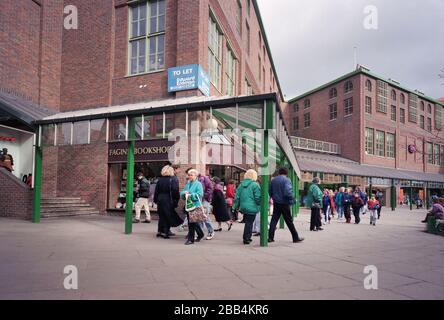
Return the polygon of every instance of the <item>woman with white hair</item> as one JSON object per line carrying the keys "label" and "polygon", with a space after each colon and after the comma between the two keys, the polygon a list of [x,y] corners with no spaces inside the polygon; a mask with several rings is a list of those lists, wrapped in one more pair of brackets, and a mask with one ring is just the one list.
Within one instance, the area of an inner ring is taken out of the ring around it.
{"label": "woman with white hair", "polygon": [[172,166],[166,166],[161,171],[161,175],[156,185],[154,196],[154,201],[157,205],[159,218],[158,232],[157,237],[161,237],[165,239],[169,239],[170,229],[172,227],[176,227],[183,223],[183,222],[174,210],[177,208],[180,197],[178,180],[173,178],[175,174]]}
{"label": "woman with white hair", "polygon": [[245,223],[243,237],[243,243],[248,246],[252,241],[252,234],[253,224],[257,216],[260,212],[261,192],[261,188],[257,182],[258,176],[257,172],[254,170],[248,170],[245,175],[243,180],[237,190],[234,202],[233,209],[236,210],[238,209],[244,215],[244,219]]}

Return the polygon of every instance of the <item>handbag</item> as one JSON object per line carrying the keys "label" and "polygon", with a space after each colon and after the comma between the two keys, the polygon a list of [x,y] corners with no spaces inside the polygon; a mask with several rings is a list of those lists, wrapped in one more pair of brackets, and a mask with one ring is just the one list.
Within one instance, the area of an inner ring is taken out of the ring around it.
{"label": "handbag", "polygon": [[199,196],[197,196],[199,201],[201,205],[197,207],[190,211],[188,211],[189,218],[189,222],[191,223],[204,222],[208,220],[208,216],[203,208],[202,203]]}
{"label": "handbag", "polygon": [[196,209],[196,205],[195,207],[193,200],[192,202],[191,198],[189,194],[187,194],[185,200],[185,211],[189,212],[194,210]]}

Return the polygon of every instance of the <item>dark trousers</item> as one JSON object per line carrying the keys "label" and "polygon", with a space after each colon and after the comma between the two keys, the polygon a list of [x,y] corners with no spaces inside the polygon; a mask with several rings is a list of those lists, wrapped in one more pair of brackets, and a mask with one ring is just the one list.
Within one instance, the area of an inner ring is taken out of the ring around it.
{"label": "dark trousers", "polygon": [[290,205],[286,205],[280,204],[275,203],[269,231],[269,238],[270,240],[274,240],[275,230],[278,222],[282,214],[283,216],[286,224],[292,235],[293,239],[293,241],[295,241],[299,240],[299,237],[295,227],[293,221],[290,208]]}
{"label": "dark trousers", "polygon": [[254,223],[256,216],[257,215],[245,214],[244,217],[244,222],[245,222],[243,235],[243,239],[244,241],[248,241],[251,240],[252,236],[253,223]]}
{"label": "dark trousers", "polygon": [[380,219],[382,207],[381,205],[377,211],[378,215],[378,219]]}
{"label": "dark trousers", "polygon": [[360,208],[358,207],[353,207],[353,212],[355,219],[355,223],[358,224],[359,224],[361,219],[360,218]]}
{"label": "dark trousers", "polygon": [[[203,238],[204,236],[204,234],[201,228],[198,223],[192,223],[188,222],[188,230],[189,228],[188,237],[188,241],[195,243],[195,234],[197,233],[198,238]],[[189,222],[189,219],[188,220]]]}
{"label": "dark trousers", "polygon": [[350,223],[351,219],[350,205],[345,205],[344,208],[344,213],[346,220],[347,223]]}
{"label": "dark trousers", "polygon": [[320,209],[321,208],[311,208],[311,213],[310,226],[310,230],[313,231],[320,228],[322,224],[321,220]]}

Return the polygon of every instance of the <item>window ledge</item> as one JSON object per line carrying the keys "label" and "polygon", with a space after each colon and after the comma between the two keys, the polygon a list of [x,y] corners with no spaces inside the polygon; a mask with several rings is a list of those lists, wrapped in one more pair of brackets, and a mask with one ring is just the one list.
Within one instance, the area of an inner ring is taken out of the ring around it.
{"label": "window ledge", "polygon": [[[135,74],[134,75],[128,74],[124,77],[123,76],[124,80],[126,78],[131,78],[139,76],[143,76],[152,74],[159,73],[166,71],[165,67],[164,69],[161,69],[153,71],[143,73]],[[121,78],[116,78],[119,79],[123,79]]]}

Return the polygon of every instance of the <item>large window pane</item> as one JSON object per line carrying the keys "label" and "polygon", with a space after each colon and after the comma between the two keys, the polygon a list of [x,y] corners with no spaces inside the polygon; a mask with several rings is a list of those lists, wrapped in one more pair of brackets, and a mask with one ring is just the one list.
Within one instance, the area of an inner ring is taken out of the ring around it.
{"label": "large window pane", "polygon": [[144,116],[144,140],[163,138],[163,115],[155,115],[153,116]]}
{"label": "large window pane", "polygon": [[71,133],[72,123],[62,123],[57,125],[57,145],[59,146],[70,145],[71,143]]}
{"label": "large window pane", "polygon": [[75,122],[73,126],[73,144],[88,144],[88,143],[89,121],[84,121],[80,122]]}
{"label": "large window pane", "polygon": [[109,120],[109,140],[110,142],[119,141],[125,141],[126,139],[126,118],[122,118],[120,119],[113,119]]}
{"label": "large window pane", "polygon": [[100,119],[96,120],[92,120],[91,122],[90,143],[97,143],[106,142],[106,120],[104,119]]}
{"label": "large window pane", "polygon": [[184,135],[185,134],[186,128],[186,112],[181,112],[177,113],[171,114],[166,114],[166,126],[165,130],[166,134],[166,138],[168,138],[173,130],[183,130]]}
{"label": "large window pane", "polygon": [[260,103],[252,105],[239,105],[239,129],[263,129],[263,114],[264,112],[263,103]]}
{"label": "large window pane", "polygon": [[55,126],[53,125],[45,125],[41,127],[43,128],[42,129],[41,146],[53,146],[54,144],[55,130]]}

